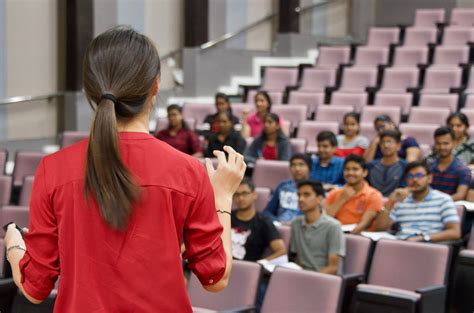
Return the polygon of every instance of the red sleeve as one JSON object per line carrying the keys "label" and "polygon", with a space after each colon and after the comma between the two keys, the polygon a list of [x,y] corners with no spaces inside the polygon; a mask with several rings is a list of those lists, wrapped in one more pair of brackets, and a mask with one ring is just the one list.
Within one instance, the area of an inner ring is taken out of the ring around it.
{"label": "red sleeve", "polygon": [[184,256],[188,261],[189,267],[198,278],[203,285],[211,285],[216,283],[221,279],[225,272],[226,266],[226,257],[221,236],[223,229],[218,219],[215,206],[214,193],[205,169],[201,165],[200,172],[201,180],[199,190],[186,219],[184,229],[184,242],[186,249]]}
{"label": "red sleeve", "polygon": [[44,159],[43,159],[37,169],[34,181],[30,204],[30,217],[29,232],[25,234],[25,242],[27,251],[20,262],[21,280],[24,290],[31,296],[36,299],[41,300],[47,298],[54,286],[60,271],[59,266],[58,233],[57,222],[52,207],[52,203],[46,187]]}

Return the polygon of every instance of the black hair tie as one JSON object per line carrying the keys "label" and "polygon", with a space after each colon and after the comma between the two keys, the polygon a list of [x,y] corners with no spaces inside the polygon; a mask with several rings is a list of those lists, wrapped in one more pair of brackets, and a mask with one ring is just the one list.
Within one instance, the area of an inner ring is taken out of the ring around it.
{"label": "black hair tie", "polygon": [[116,105],[118,101],[116,97],[112,94],[108,93],[106,93],[101,96],[101,100],[103,99],[107,99],[111,101]]}

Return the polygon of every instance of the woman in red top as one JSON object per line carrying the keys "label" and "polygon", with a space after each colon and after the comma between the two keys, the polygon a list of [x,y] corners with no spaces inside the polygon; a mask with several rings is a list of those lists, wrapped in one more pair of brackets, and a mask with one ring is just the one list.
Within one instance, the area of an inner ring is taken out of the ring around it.
{"label": "woman in red top", "polygon": [[90,102],[96,104],[94,120],[89,138],[42,159],[36,173],[30,206],[30,224],[24,240],[13,224],[8,227],[5,243],[15,283],[30,301],[37,304],[48,296],[60,274],[59,288],[54,312],[192,312],[182,273],[180,247],[183,240],[186,248],[184,255],[193,271],[208,291],[220,291],[226,286],[231,268],[230,211],[232,196],[245,172],[243,157],[227,146],[228,162],[223,152],[215,152],[219,163],[216,171],[207,159],[208,174],[199,161],[178,151],[149,135],[148,126],[149,117],[160,81],[160,61],[156,49],[148,38],[129,28],[117,27],[106,32],[93,40],[86,51],[84,63],[84,90]]}

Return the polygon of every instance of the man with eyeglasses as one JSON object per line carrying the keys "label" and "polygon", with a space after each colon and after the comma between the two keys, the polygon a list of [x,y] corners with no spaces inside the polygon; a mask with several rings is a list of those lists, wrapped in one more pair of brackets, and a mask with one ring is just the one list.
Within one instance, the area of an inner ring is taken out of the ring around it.
{"label": "man with eyeglasses", "polygon": [[403,187],[405,184],[403,177],[405,167],[407,163],[399,158],[398,153],[401,147],[401,134],[398,130],[393,129],[381,131],[379,145],[382,152],[382,158],[368,163],[368,181],[370,185],[380,191],[384,197],[388,197],[396,188]]}
{"label": "man with eyeglasses", "polygon": [[234,195],[234,202],[237,208],[232,211],[231,218],[232,254],[235,259],[250,261],[257,261],[264,258],[265,249],[270,248],[271,254],[265,257],[266,260],[270,260],[286,254],[288,254],[284,243],[280,236],[278,231],[269,218],[256,211],[255,204],[257,197],[255,190],[255,186],[251,180],[244,178]]}
{"label": "man with eyeglasses", "polygon": [[407,180],[407,188],[401,188],[397,189],[391,194],[382,211],[377,218],[377,230],[387,230],[391,229],[393,223],[399,223],[400,229],[396,235],[399,239],[411,241],[437,242],[444,241],[456,240],[460,238],[460,221],[454,203],[449,195],[431,188],[432,175],[429,165],[423,161],[416,161],[408,164],[405,170],[405,176]]}

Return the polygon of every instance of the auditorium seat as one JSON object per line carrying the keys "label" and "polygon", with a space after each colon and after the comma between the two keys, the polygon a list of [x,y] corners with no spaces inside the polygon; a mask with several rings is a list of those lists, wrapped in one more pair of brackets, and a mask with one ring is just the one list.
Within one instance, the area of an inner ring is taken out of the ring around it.
{"label": "auditorium seat", "polygon": [[291,227],[288,225],[280,225],[276,226],[277,229],[278,230],[282,240],[284,241],[287,251],[289,251],[290,242],[291,238]]}
{"label": "auditorium seat", "polygon": [[454,276],[452,284],[452,312],[472,312],[474,309],[474,298],[471,293],[474,289],[474,250],[462,250],[457,257],[454,272]]}
{"label": "auditorium seat", "polygon": [[469,63],[469,56],[470,50],[468,46],[462,46],[464,47],[456,46],[438,46],[435,51],[434,56],[433,66],[437,67],[455,67],[461,65],[465,65]]}
{"label": "auditorium seat", "polygon": [[324,93],[303,92],[298,90],[299,91],[293,91],[289,94],[288,105],[299,104],[305,104],[308,108],[308,117],[312,115],[317,111],[317,107],[324,104],[325,97]]}
{"label": "auditorium seat", "polygon": [[341,85],[338,91],[343,92],[354,92],[352,93],[361,92],[365,92],[367,87],[375,87],[377,83],[377,69],[367,68],[353,68],[349,67],[344,69],[342,77]]}
{"label": "auditorium seat", "polygon": [[416,67],[419,65],[423,65],[428,64],[428,59],[429,51],[428,47],[424,46],[418,47],[419,46],[410,47],[402,46],[396,48],[394,57],[393,66],[394,68],[403,67],[409,67],[407,68]]}
{"label": "auditorium seat", "polygon": [[255,207],[256,211],[261,212],[263,212],[271,198],[271,189],[266,187],[256,187],[255,190],[257,194],[257,198],[256,200]]}
{"label": "auditorium seat", "polygon": [[409,47],[426,47],[430,44],[435,44],[437,40],[437,29],[432,27],[411,27],[406,29],[404,44],[404,46]]}
{"label": "auditorium seat", "polygon": [[421,93],[449,93],[451,88],[459,88],[461,85],[462,73],[462,69],[458,67],[448,68],[443,68],[431,67],[427,69],[425,76],[425,81]]}
{"label": "auditorium seat", "polygon": [[447,245],[393,240],[379,240],[376,246],[368,278],[367,284],[358,284],[354,299],[354,313],[391,312],[421,312],[440,313],[445,311],[446,291],[446,286],[450,249]]}
{"label": "auditorium seat", "polygon": [[[469,43],[474,41],[474,27],[466,27],[452,26],[444,28],[443,36],[443,40],[442,42],[443,46],[458,46],[460,47],[465,46]],[[474,19],[473,22],[474,24]]]}
{"label": "auditorium seat", "polygon": [[193,273],[190,277],[187,288],[190,301],[194,312],[199,312],[199,308],[220,311],[228,311],[246,308],[250,308],[255,306],[256,298],[261,276],[261,265],[255,262],[242,261],[238,260],[233,260],[232,270],[230,274],[228,286],[223,291],[216,293],[207,292]]}
{"label": "auditorium seat", "polygon": [[474,95],[467,95],[466,100],[464,107],[465,108],[467,109],[468,108],[474,109]]}
{"label": "auditorium seat", "polygon": [[399,107],[389,107],[371,106],[367,106],[362,110],[361,117],[361,122],[370,123],[373,125],[374,119],[378,116],[384,114],[384,115],[388,115],[397,126],[400,123],[401,111]]}
{"label": "auditorium seat", "polygon": [[15,158],[15,163],[13,173],[13,187],[19,187],[23,184],[23,180],[25,176],[31,176],[35,174],[37,166],[38,166],[41,160],[45,155],[45,154],[41,152],[23,151],[17,151]]}
{"label": "auditorium seat", "polygon": [[84,139],[89,137],[89,133],[88,132],[78,131],[66,131],[61,134],[60,135],[60,148],[64,148],[71,145],[76,143]]}
{"label": "auditorium seat", "polygon": [[301,83],[301,85],[298,91],[305,92],[324,92],[327,87],[335,86],[336,82],[336,69],[320,68],[306,68],[303,72]]}
{"label": "auditorium seat", "polygon": [[444,23],[445,21],[445,10],[443,9],[416,9],[415,13],[414,24],[415,27],[435,27],[440,23]]}
{"label": "auditorium seat", "polygon": [[271,278],[264,300],[261,313],[288,312],[320,312],[329,313],[338,312],[340,304],[342,280],[341,277],[309,271],[288,269],[277,267]]}
{"label": "auditorium seat", "polygon": [[319,55],[316,62],[315,67],[320,68],[325,68],[336,69],[342,64],[348,64],[350,60],[350,56],[351,52],[349,46],[323,46],[319,48]]}
{"label": "auditorium seat", "polygon": [[261,89],[270,92],[284,92],[287,86],[293,86],[297,85],[298,77],[298,68],[289,68],[271,67],[267,67],[264,71],[263,81],[262,82]]}
{"label": "auditorium seat", "polygon": [[381,93],[406,93],[408,88],[413,88],[418,86],[419,76],[419,70],[416,68],[387,68],[384,72],[382,87],[379,91]]}
{"label": "auditorium seat", "polygon": [[370,67],[375,68],[380,65],[385,65],[388,63],[389,55],[389,48],[376,46],[377,47],[369,46],[362,46],[357,49],[355,58],[354,67],[363,67],[365,68]]}
{"label": "auditorium seat", "polygon": [[316,115],[316,121],[329,122],[333,122],[342,123],[343,119],[343,117],[346,113],[353,112],[354,110],[353,106],[345,105],[326,105],[322,106],[319,106]]}
{"label": "auditorium seat", "polygon": [[363,92],[352,93],[346,92],[339,92],[339,91],[332,94],[331,98],[331,102],[330,106],[348,106],[353,107],[356,112],[360,112],[367,104],[368,100],[368,96],[367,93]]}
{"label": "auditorium seat", "polygon": [[469,121],[474,121],[474,107],[472,108],[464,108],[460,111],[463,113],[468,117]]}
{"label": "auditorium seat", "polygon": [[459,98],[458,94],[421,94],[419,102],[419,107],[440,108],[444,109],[447,108],[452,112],[456,112]]}
{"label": "auditorium seat", "polygon": [[289,105],[283,105],[272,105],[271,112],[276,114],[282,119],[291,123],[291,125],[296,126],[302,121],[306,120],[308,113],[308,107],[304,105],[299,104]]}
{"label": "auditorium seat", "polygon": [[399,41],[400,32],[399,28],[393,27],[371,27],[369,30],[367,46],[374,47],[388,47],[392,44],[397,44]]}
{"label": "auditorium seat", "polygon": [[197,124],[201,124],[204,120],[206,116],[210,114],[214,114],[216,111],[214,104],[208,103],[194,103],[188,102],[190,103],[185,103],[183,106],[183,117],[184,119],[191,118],[195,119]]}
{"label": "auditorium seat", "polygon": [[467,94],[474,94],[474,71],[471,66],[471,68],[467,85],[466,90],[463,91]]}
{"label": "auditorium seat", "polygon": [[12,183],[12,177],[10,176],[2,176],[4,175],[0,176],[0,207],[10,204],[9,203],[11,195]]}
{"label": "auditorium seat", "polygon": [[339,130],[339,122],[323,121],[304,121],[300,123],[298,130],[297,138],[301,138],[307,140],[307,152],[317,152],[317,145],[316,138],[318,134],[322,131],[330,131],[334,133],[334,134],[338,134]]}
{"label": "auditorium seat", "polygon": [[474,8],[466,8],[456,7],[458,8],[453,8],[451,12],[451,24],[454,25],[459,26],[474,27]]}
{"label": "auditorium seat", "polygon": [[395,107],[400,107],[402,115],[408,115],[411,109],[412,100],[413,98],[412,94],[408,93],[402,94],[376,93],[374,105],[376,107],[382,107],[386,108]]}
{"label": "auditorium seat", "polygon": [[[24,227],[28,227],[29,223],[29,206],[18,206],[8,205],[4,206],[0,209],[0,225],[4,225],[10,222],[15,222],[18,226],[22,228]],[[3,227],[0,233],[5,234]]]}
{"label": "auditorium seat", "polygon": [[422,144],[433,145],[434,131],[441,125],[437,124],[428,124],[406,123],[401,123],[399,127],[402,134],[406,136],[415,138],[420,145]]}
{"label": "auditorium seat", "polygon": [[249,110],[247,111],[251,112],[255,111],[255,106],[251,103],[231,103],[231,106],[233,115],[240,119],[241,117],[242,119],[242,114],[244,110]]}
{"label": "auditorium seat", "polygon": [[373,122],[361,122],[360,124],[360,128],[359,133],[360,135],[365,137],[369,139],[369,141],[375,137],[378,133],[374,126]]}
{"label": "auditorium seat", "polygon": [[280,161],[260,159],[256,161],[253,173],[253,181],[257,187],[267,187],[273,189],[283,180],[291,179],[291,176],[288,161]]}
{"label": "auditorium seat", "polygon": [[306,153],[307,146],[307,142],[306,139],[300,138],[290,138],[290,142],[292,154],[301,153]]}
{"label": "auditorium seat", "polygon": [[29,206],[32,190],[33,188],[34,176],[25,176],[24,179],[20,194],[19,202],[19,206]]}
{"label": "auditorium seat", "polygon": [[8,150],[4,149],[0,149],[0,173],[1,175],[5,174],[6,164],[8,160]]}
{"label": "auditorium seat", "polygon": [[[283,103],[283,92],[281,91],[269,91],[267,92],[272,102],[272,104],[279,104]],[[247,97],[247,103],[255,103],[255,95],[257,94],[258,90],[252,89],[253,90],[249,90]]]}
{"label": "auditorium seat", "polygon": [[426,124],[433,124],[444,125],[446,120],[450,113],[450,108],[443,108],[421,107],[413,107],[410,114],[409,119],[409,123]]}

